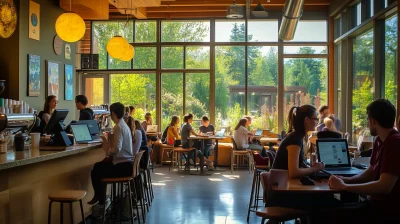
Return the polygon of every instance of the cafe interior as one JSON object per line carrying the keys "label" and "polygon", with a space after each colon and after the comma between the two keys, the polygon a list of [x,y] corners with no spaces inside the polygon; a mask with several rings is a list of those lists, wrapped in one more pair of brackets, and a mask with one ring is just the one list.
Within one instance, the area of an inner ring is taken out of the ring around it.
{"label": "cafe interior", "polygon": [[[329,170],[329,157],[354,172],[349,177],[370,171],[378,136],[370,128],[372,119],[367,112],[368,105],[378,99],[386,99],[394,108],[393,130],[399,125],[399,106],[398,9],[399,1],[393,0],[0,0],[0,223],[172,223],[209,224],[258,223],[347,223],[330,219],[340,213],[329,207],[324,215],[314,213],[318,203],[308,206],[295,206],[288,201],[327,201],[333,199],[341,202],[362,203],[370,199],[370,194],[335,187]],[[303,123],[315,121],[311,129],[307,126],[305,135],[297,148],[305,168],[315,171],[302,177],[290,174],[290,148],[284,141],[290,134],[294,107],[299,118],[302,105],[312,105],[314,115],[307,115]],[[130,158],[130,175],[107,176],[108,171],[95,172],[97,164],[106,161],[112,149],[134,151],[136,130],[142,135],[140,150]],[[131,132],[132,148],[126,149],[125,143],[115,144],[121,121],[128,123],[129,118],[142,124]],[[358,209],[343,207],[345,220],[361,220],[366,213],[358,213]],[[106,189],[103,202],[95,189],[97,174],[100,186]],[[287,169],[273,169],[285,152]],[[82,110],[92,110],[90,119],[82,119]],[[123,120],[116,111],[119,105],[124,107]],[[393,190],[400,187],[400,179],[394,179]],[[324,135],[320,127],[336,133]],[[280,197],[274,205],[271,194]],[[312,169],[322,164],[326,169]],[[400,178],[393,170],[391,177]],[[245,132],[244,143],[239,137]],[[353,221],[349,223],[370,223]]]}

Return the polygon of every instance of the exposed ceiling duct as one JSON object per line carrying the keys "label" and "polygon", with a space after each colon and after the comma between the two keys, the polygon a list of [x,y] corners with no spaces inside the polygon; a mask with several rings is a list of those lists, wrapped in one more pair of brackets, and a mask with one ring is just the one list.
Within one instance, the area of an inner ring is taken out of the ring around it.
{"label": "exposed ceiling duct", "polygon": [[298,22],[303,12],[304,0],[287,0],[285,4],[285,7],[283,13],[283,17],[279,32],[279,38],[283,40],[292,40],[294,37]]}
{"label": "exposed ceiling duct", "polygon": [[240,6],[236,4],[235,0],[233,0],[233,1],[232,5],[227,8],[227,18],[237,19],[239,18],[243,18],[243,7]]}

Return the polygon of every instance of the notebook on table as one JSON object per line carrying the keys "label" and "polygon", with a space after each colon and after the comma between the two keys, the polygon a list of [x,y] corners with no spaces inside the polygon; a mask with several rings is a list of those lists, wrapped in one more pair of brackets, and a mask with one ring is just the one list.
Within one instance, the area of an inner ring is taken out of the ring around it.
{"label": "notebook on table", "polygon": [[363,172],[363,170],[358,169],[351,166],[350,158],[349,153],[347,141],[346,139],[318,139],[316,143],[317,148],[317,152],[319,161],[324,163],[325,167],[324,171],[332,175],[353,176],[359,174]]}

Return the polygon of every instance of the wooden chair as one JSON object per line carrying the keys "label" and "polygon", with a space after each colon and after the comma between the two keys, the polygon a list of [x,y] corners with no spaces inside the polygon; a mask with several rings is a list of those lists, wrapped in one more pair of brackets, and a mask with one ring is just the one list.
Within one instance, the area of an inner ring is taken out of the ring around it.
{"label": "wooden chair", "polygon": [[239,162],[239,158],[240,156],[244,157],[247,156],[248,158],[249,172],[251,171],[252,167],[251,159],[250,156],[251,150],[247,149],[238,150],[237,145],[233,137],[232,139],[233,147],[231,151],[231,173],[233,173],[234,168],[235,164],[234,161],[236,156],[237,161],[236,166],[238,166]]}
{"label": "wooden chair", "polygon": [[[303,210],[281,207],[267,207],[256,212],[256,215],[262,218],[261,224],[264,224],[267,219],[279,222],[280,223],[284,223],[287,221],[302,218],[308,221],[308,212]],[[287,184],[288,174],[286,170],[279,170],[273,169],[268,172],[263,172],[260,176],[262,185],[264,189],[263,197],[265,202],[267,199],[267,193],[271,189],[273,185],[277,185],[279,187],[283,187]]]}
{"label": "wooden chair", "polygon": [[[132,198],[134,195],[137,202],[138,191],[139,192],[141,188],[143,190],[140,192],[142,195],[140,202],[140,204],[142,212],[142,217],[144,224],[146,219],[145,215],[145,211],[143,199],[144,199],[143,186],[140,175],[140,161],[144,151],[141,151],[137,153],[137,154],[134,158],[132,176],[127,177],[107,178],[103,178],[101,181],[107,185],[110,184],[116,185],[114,184],[126,184],[128,185],[129,197],[129,202],[131,219],[131,223],[133,224],[134,222],[133,207],[132,202]],[[122,198],[123,192],[120,192],[120,199],[121,205],[120,212],[122,212],[122,205],[123,201]],[[137,204],[136,206],[136,210],[138,218],[138,222],[140,223],[139,210]],[[106,213],[106,207],[104,210],[103,219],[103,223],[105,223]],[[135,194],[133,194],[132,188],[132,184],[135,191]],[[140,184],[136,188],[136,185],[135,181],[136,181]],[[105,198],[106,200],[106,196],[105,194]]]}
{"label": "wooden chair", "polygon": [[63,204],[65,203],[69,203],[70,205],[70,215],[71,223],[75,222],[74,221],[73,214],[73,210],[72,203],[75,202],[79,201],[80,205],[81,214],[83,223],[86,223],[83,210],[82,200],[85,196],[86,195],[86,191],[76,190],[63,190],[61,191],[57,191],[52,193],[48,195],[49,200],[50,200],[49,204],[48,217],[48,224],[52,223],[51,222],[51,215],[52,203],[55,202],[59,202],[60,204],[60,223],[63,223]]}
{"label": "wooden chair", "polygon": [[[175,147],[173,153],[176,154],[172,157],[175,158],[176,158],[176,162],[178,163],[178,171],[180,171],[182,164],[182,153],[186,153],[187,154],[191,151],[196,151],[196,148],[189,148]],[[189,161],[185,161],[188,163],[189,163]],[[196,162],[195,160],[194,162]]]}

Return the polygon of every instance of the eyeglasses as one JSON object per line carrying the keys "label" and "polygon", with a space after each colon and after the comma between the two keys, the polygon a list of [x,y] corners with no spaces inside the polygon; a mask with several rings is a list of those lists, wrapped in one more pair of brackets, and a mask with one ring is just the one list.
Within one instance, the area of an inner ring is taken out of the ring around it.
{"label": "eyeglasses", "polygon": [[316,121],[319,121],[319,119],[314,117],[310,117],[308,118]]}

